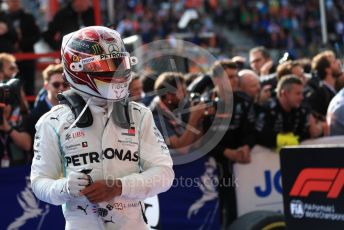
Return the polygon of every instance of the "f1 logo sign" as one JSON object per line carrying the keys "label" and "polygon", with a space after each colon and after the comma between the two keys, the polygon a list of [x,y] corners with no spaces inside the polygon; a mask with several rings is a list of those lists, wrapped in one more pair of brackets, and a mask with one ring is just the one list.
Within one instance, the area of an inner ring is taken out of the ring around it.
{"label": "f1 logo sign", "polygon": [[327,192],[327,198],[334,199],[338,197],[340,193],[344,186],[344,168],[306,168],[301,171],[298,176],[289,194],[291,196],[308,197],[311,192]]}

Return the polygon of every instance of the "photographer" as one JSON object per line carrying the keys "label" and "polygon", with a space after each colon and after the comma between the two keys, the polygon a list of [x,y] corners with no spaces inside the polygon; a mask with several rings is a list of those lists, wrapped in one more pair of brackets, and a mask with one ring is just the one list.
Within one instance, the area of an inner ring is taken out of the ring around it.
{"label": "photographer", "polygon": [[[6,53],[0,53],[0,65],[2,76],[1,80],[2,82],[6,82],[17,77],[19,72],[19,71],[18,67],[16,63],[16,59],[12,54]],[[29,107],[28,103],[26,99],[26,93],[25,93],[23,85],[21,84],[20,88],[20,92],[17,93],[20,95],[19,105],[20,109],[20,115],[26,117],[29,113]]]}
{"label": "photographer", "polygon": [[200,138],[203,133],[202,122],[205,110],[205,106],[203,101],[196,105],[195,104],[191,104],[189,117],[182,116],[186,114],[181,112],[183,100],[186,96],[186,90],[183,75],[179,73],[169,72],[165,72],[158,77],[155,83],[155,90],[158,96],[153,99],[150,107],[153,113],[154,119],[158,129],[159,129],[165,138],[166,143],[170,148],[177,149],[178,153],[184,154],[188,153],[193,143]]}
{"label": "photographer", "polygon": [[0,114],[1,156],[0,154],[1,162],[1,167],[5,167],[23,164],[27,161],[29,157],[27,151],[31,150],[31,141],[29,133],[27,131],[28,128],[26,116],[28,113],[28,109],[27,102],[25,98],[25,94],[19,80],[14,78],[18,71],[14,56],[6,53],[0,53],[0,64],[1,82],[7,82],[0,84]]}
{"label": "photographer", "polygon": [[267,102],[270,98],[274,96],[274,90],[277,84],[277,80],[275,70],[276,70],[276,66],[273,62],[272,58],[268,50],[263,46],[258,46],[260,47],[255,47],[250,50],[249,53],[250,66],[252,70],[256,72],[259,76],[261,87],[258,103],[261,105]]}
{"label": "photographer", "polygon": [[[0,148],[1,168],[6,167],[18,165],[26,163],[28,157],[27,153],[31,148],[32,143],[31,138],[29,134],[26,130],[26,126],[20,116],[19,111],[19,107],[12,107],[13,103],[6,102],[7,99],[3,99],[3,101],[0,106],[0,113],[2,117],[0,118],[1,122],[0,129]],[[16,97],[11,92],[8,97]],[[4,90],[4,85],[0,86],[0,90]]]}

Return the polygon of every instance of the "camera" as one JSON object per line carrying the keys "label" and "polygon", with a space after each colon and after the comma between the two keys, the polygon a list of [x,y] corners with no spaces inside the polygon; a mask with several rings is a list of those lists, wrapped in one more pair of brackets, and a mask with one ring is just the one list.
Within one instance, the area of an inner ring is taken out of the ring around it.
{"label": "camera", "polygon": [[205,115],[210,115],[221,109],[223,106],[223,100],[219,97],[208,93],[204,93],[201,95],[200,93],[192,92],[189,95],[189,99],[190,103],[195,105],[201,103],[199,102],[203,102],[207,107],[207,109]]}
{"label": "camera", "polygon": [[201,103],[199,102],[204,102],[205,104],[212,103],[210,104],[214,103],[210,100],[209,95],[202,96],[200,93],[195,92],[191,92],[189,96],[189,99],[192,104],[196,104],[194,105]]}
{"label": "camera", "polygon": [[202,75],[204,74],[200,74],[200,76],[198,77],[188,86],[187,91],[190,92],[194,92],[200,94],[210,90],[213,88],[214,88],[214,84],[212,80],[210,75],[208,74]]}
{"label": "camera", "polygon": [[3,105],[1,106],[0,107],[0,124],[3,124],[3,108],[7,105],[12,105],[13,107],[19,104],[20,102],[20,86],[21,88],[20,80],[18,79],[12,79],[5,83],[0,83],[0,105]]}
{"label": "camera", "polygon": [[208,108],[206,113],[209,115],[216,113],[216,112],[223,113],[225,112],[225,101],[214,91],[213,90],[215,86],[211,77],[209,74],[203,74],[205,75],[201,75],[197,78],[189,85],[187,89],[189,97],[189,101],[194,104],[197,104],[202,101],[206,104]]}

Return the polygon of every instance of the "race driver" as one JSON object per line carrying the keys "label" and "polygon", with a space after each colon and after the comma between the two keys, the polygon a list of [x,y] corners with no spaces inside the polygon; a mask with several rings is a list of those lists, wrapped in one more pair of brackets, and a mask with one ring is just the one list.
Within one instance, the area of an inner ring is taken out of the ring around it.
{"label": "race driver", "polygon": [[144,206],[140,201],[169,189],[172,184],[174,173],[172,169],[172,160],[163,138],[154,123],[150,110],[134,102],[127,102],[128,86],[131,79],[131,65],[136,62],[135,57],[131,57],[126,51],[122,40],[117,32],[105,27],[93,26],[84,28],[63,37],[61,52],[65,79],[69,82],[72,89],[58,96],[61,104],[54,107],[40,119],[36,125],[36,131],[34,146],[34,157],[31,169],[31,180],[33,192],[40,199],[53,205],[63,205],[63,211],[66,222],[65,229],[147,229],[148,225],[144,213]]}

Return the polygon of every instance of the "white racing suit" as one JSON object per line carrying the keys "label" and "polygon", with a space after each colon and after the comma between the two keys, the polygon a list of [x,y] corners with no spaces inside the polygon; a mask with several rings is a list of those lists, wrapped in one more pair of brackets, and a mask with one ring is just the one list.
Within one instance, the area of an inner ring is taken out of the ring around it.
{"label": "white racing suit", "polygon": [[[90,127],[82,128],[72,127],[68,134],[66,131],[75,119],[71,109],[66,105],[59,105],[54,107],[39,120],[36,126],[37,131],[34,144],[34,157],[31,170],[31,181],[33,191],[38,198],[51,204],[58,205],[63,204],[63,211],[66,222],[66,229],[147,229],[147,225],[144,220],[143,213],[144,203],[141,207],[140,201],[169,189],[172,184],[174,173],[172,167],[172,161],[167,147],[160,133],[155,126],[150,110],[134,102],[129,102],[129,112],[131,123],[131,129],[123,129],[114,124],[111,115],[112,103],[109,107],[109,113],[102,107],[90,104],[90,109],[93,116],[93,123]],[[89,174],[93,181],[108,179],[120,179],[122,183],[122,194],[108,202],[104,202],[97,204],[90,203],[85,196],[71,197],[66,190],[67,175],[72,171],[78,171],[83,169],[93,169]]]}

